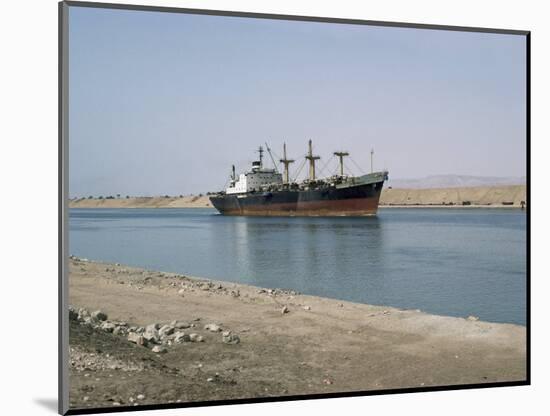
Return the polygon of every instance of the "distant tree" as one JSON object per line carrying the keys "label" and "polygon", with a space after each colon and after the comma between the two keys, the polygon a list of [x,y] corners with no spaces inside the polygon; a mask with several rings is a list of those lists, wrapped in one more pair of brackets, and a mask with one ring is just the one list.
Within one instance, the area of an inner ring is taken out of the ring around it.
{"label": "distant tree", "polygon": [[183,198],[183,194],[182,196],[180,193],[179,198]]}
{"label": "distant tree", "polygon": [[164,195],[164,198],[170,198],[169,195]]}
{"label": "distant tree", "polygon": [[204,195],[201,193],[197,196],[202,197]]}
{"label": "distant tree", "polygon": [[130,196],[126,195],[126,199],[129,199],[129,197]]}
{"label": "distant tree", "polygon": [[98,200],[99,199],[103,199],[103,196],[99,196]]}
{"label": "distant tree", "polygon": [[106,198],[107,199],[116,199],[111,195]]}
{"label": "distant tree", "polygon": [[91,195],[87,197],[89,198],[87,199],[93,199],[93,196]]}
{"label": "distant tree", "polygon": [[116,194],[117,199],[119,199],[121,195],[120,194]]}

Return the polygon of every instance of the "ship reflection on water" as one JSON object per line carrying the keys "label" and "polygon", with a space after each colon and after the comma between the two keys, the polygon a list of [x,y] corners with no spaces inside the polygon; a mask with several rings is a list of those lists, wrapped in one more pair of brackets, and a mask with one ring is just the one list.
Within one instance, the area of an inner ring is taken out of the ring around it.
{"label": "ship reflection on water", "polygon": [[[349,290],[362,290],[361,279],[376,279],[373,267],[378,269],[384,260],[383,231],[378,217],[350,218],[275,218],[239,217],[232,220],[229,225],[236,239],[225,247],[237,264],[242,273],[240,281],[256,286],[265,287],[291,288],[310,294],[320,294],[320,280],[326,290],[329,285],[339,285],[345,280]],[[358,262],[363,266],[357,268]],[[355,257],[350,262],[350,256]]]}

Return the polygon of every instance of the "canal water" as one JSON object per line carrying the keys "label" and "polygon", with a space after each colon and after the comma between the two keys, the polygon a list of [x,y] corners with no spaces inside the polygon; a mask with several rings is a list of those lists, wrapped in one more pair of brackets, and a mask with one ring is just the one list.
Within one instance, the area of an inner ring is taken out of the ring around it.
{"label": "canal water", "polygon": [[523,211],[502,209],[444,209],[404,208],[380,209],[377,218],[305,218],[229,217],[218,215],[214,209],[70,209],[69,253],[73,255],[99,261],[118,263],[162,271],[179,273],[270,288],[289,288],[303,293],[357,302],[421,310],[431,313],[463,317],[474,315],[488,321],[526,324],[526,217]]}

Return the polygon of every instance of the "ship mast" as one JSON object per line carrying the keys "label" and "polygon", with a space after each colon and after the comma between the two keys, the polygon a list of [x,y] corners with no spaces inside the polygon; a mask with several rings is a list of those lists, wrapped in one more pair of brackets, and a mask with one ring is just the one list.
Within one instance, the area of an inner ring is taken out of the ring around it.
{"label": "ship mast", "polygon": [[309,140],[309,150],[308,154],[305,158],[309,160],[310,166],[309,173],[309,177],[310,181],[315,181],[315,161],[320,159],[320,156],[314,156],[312,150],[312,142],[313,141]]}
{"label": "ship mast", "polygon": [[286,149],[286,143],[284,143],[283,146],[283,159],[280,159],[280,162],[284,164],[284,168],[283,183],[288,185],[289,181],[289,165],[295,161],[287,158]]}
{"label": "ship mast", "polygon": [[371,155],[371,173],[375,172],[374,171],[373,166],[373,160],[374,150],[375,149],[371,148],[370,157]]}
{"label": "ship mast", "polygon": [[258,150],[259,156],[259,168],[261,169],[263,166],[263,153],[264,151],[262,146],[260,145]]}
{"label": "ship mast", "polygon": [[340,176],[344,176],[344,165],[343,160],[344,156],[348,156],[349,154],[349,153],[344,151],[340,151],[338,152],[334,152],[334,155],[339,157],[340,172]]}

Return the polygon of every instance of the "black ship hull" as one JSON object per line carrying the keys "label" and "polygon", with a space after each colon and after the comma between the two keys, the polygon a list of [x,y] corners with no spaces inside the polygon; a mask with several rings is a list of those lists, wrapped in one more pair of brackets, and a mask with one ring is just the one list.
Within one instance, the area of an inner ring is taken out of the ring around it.
{"label": "black ship hull", "polygon": [[265,216],[369,216],[376,215],[384,180],[376,182],[342,187],[330,187],[319,189],[304,190],[298,189],[279,190],[266,192],[250,192],[243,194],[222,194],[209,197],[211,202],[220,213],[226,215]]}

